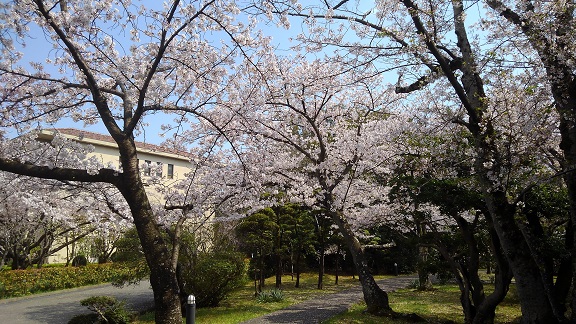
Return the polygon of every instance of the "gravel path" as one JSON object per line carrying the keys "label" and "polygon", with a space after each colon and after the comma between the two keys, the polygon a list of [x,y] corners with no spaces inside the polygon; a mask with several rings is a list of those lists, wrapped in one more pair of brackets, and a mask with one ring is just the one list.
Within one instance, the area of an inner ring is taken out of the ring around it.
{"label": "gravel path", "polygon": [[[243,322],[243,324],[296,323],[304,323],[308,324],[315,323],[319,323],[345,311],[349,309],[351,305],[361,301],[363,297],[360,286],[340,292],[322,296],[321,299],[312,299],[266,315],[250,320]],[[399,276],[394,278],[379,280],[378,283],[383,290],[389,292],[406,287],[413,283],[416,277],[408,276]]]}

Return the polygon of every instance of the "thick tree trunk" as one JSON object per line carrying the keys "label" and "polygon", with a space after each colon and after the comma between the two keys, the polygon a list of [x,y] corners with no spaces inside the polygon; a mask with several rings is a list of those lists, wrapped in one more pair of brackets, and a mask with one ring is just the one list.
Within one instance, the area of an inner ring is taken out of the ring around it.
{"label": "thick tree trunk", "polygon": [[486,215],[486,220],[488,224],[492,250],[496,263],[494,290],[491,294],[487,296],[482,303],[478,305],[476,315],[472,323],[476,324],[493,323],[494,320],[496,307],[502,302],[507,294],[513,276],[508,261],[503,253],[500,241],[494,229],[490,215]]}
{"label": "thick tree trunk", "polygon": [[499,238],[508,260],[516,281],[517,292],[520,297],[522,314],[522,323],[557,323],[558,319],[555,317],[553,309],[549,299],[549,293],[546,289],[542,280],[542,275],[539,268],[530,252],[530,249],[515,221],[515,209],[506,202],[505,192],[493,192],[486,194],[487,203],[494,224],[494,228]]}
{"label": "thick tree trunk", "polygon": [[154,293],[155,309],[155,322],[168,324],[181,323],[182,319],[181,312],[178,280],[175,266],[172,261],[172,256],[157,224],[143,184],[140,178],[135,146],[132,140],[121,146],[121,160],[124,171],[123,175],[124,179],[119,186],[120,191],[126,200],[132,213],[133,219],[150,272],[150,282]]}
{"label": "thick tree trunk", "polygon": [[[572,266],[572,259],[570,256],[566,256],[561,260],[559,268],[557,272],[557,278],[554,287],[554,292],[556,301],[560,305],[562,313],[565,313],[567,309],[566,301],[570,293],[572,281],[572,275],[573,271]],[[574,240],[574,236],[572,223],[570,220],[566,226],[565,243],[567,251],[571,251]]]}
{"label": "thick tree trunk", "polygon": [[421,246],[417,249],[419,250],[418,257],[418,265],[417,269],[418,277],[418,290],[423,291],[429,290],[433,289],[432,281],[431,281],[427,263],[428,259],[429,251],[429,247],[425,246]]}
{"label": "thick tree trunk", "polygon": [[156,323],[180,323],[182,319],[180,306],[179,289],[176,272],[171,263],[171,255],[164,242],[156,225],[152,220],[153,216],[150,209],[140,208],[132,209],[135,224],[138,232],[139,237],[150,271],[150,282],[154,293],[155,309],[155,319]]}
{"label": "thick tree trunk", "polygon": [[371,274],[362,248],[358,240],[352,231],[349,225],[341,213],[333,212],[331,216],[333,220],[338,227],[351,253],[362,287],[363,294],[367,307],[367,312],[371,314],[383,316],[394,314],[389,304],[388,294],[379,287]]}
{"label": "thick tree trunk", "polygon": [[[570,204],[570,218],[572,245],[570,249],[571,253],[572,287],[576,282],[576,235],[572,234],[575,232],[574,226],[576,225],[576,178],[572,171],[569,175],[565,176],[565,181],[567,185],[568,189]],[[571,314],[571,322],[576,324],[576,289],[572,289],[571,301],[569,303],[572,311]],[[576,128],[571,131],[573,138],[571,150],[575,152],[569,156],[574,159],[566,162],[572,166],[576,164],[570,164],[576,162]],[[563,293],[559,290],[555,298],[561,297]],[[564,279],[567,285],[568,280],[563,277],[558,277]],[[569,266],[568,265],[564,265],[565,269]]]}
{"label": "thick tree trunk", "polygon": [[[429,247],[421,244],[418,248],[418,254],[417,258],[418,262],[417,268],[418,276],[418,290],[422,291],[431,290],[433,287],[430,277],[427,264],[428,260],[429,251]],[[426,228],[425,226],[419,217],[415,215],[416,230],[418,237],[422,240],[426,234]],[[418,204],[417,202],[414,209],[418,211]]]}

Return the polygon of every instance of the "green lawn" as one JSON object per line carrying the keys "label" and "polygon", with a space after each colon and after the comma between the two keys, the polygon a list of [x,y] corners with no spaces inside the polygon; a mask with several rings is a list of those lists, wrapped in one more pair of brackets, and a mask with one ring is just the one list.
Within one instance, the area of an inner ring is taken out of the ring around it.
{"label": "green lawn", "polygon": [[[459,300],[459,288],[455,285],[443,285],[439,286],[435,286],[433,291],[417,291],[413,289],[403,289],[395,292],[389,293],[390,303],[393,310],[400,313],[406,314],[410,314],[414,313],[425,319],[431,323],[463,323],[464,319],[461,306]],[[412,322],[395,319],[390,319],[373,316],[364,313],[365,305],[363,302],[353,306],[347,313],[338,316],[326,322],[325,324],[377,324],[390,324],[394,323],[403,324]],[[512,323],[517,322],[518,318],[521,314],[519,304],[515,294],[515,288],[512,286],[505,300],[498,306],[495,323]]]}
{"label": "green lawn", "polygon": [[[294,283],[289,276],[283,276],[283,292],[286,297],[284,301],[276,303],[258,303],[254,297],[254,288],[253,283],[249,283],[226,300],[219,307],[198,309],[196,316],[197,323],[237,323],[266,314],[299,302],[323,294],[335,292],[359,284],[358,280],[348,276],[340,278],[340,283],[337,287],[334,283],[334,277],[327,275],[324,280],[325,284],[324,290],[316,289],[317,276],[313,274],[304,274],[301,280],[301,289],[294,288]],[[463,315],[459,300],[459,291],[457,285],[442,285],[435,286],[433,291],[417,291],[413,289],[403,289],[389,294],[391,306],[396,312],[407,314],[414,313],[432,323],[463,323]],[[362,302],[355,305],[346,313],[329,320],[325,324],[349,324],[353,323],[362,324],[374,324],[411,323],[403,320],[377,317],[364,313],[366,305]],[[497,309],[496,323],[514,323],[521,314],[518,301],[515,296],[515,290],[513,285],[506,299]],[[143,323],[150,324],[154,323],[153,313],[141,315],[135,323]],[[268,278],[264,290],[274,288],[274,278]],[[488,292],[491,287],[486,287]]]}
{"label": "green lawn", "polygon": [[[253,282],[247,283],[243,288],[236,291],[227,299],[223,301],[219,307],[197,309],[196,318],[197,323],[237,323],[269,313],[317,296],[336,292],[360,284],[356,276],[356,280],[350,276],[340,276],[338,285],[335,285],[335,277],[331,275],[325,275],[324,280],[324,290],[317,290],[317,274],[309,273],[301,275],[300,284],[300,288],[294,288],[295,281],[293,281],[290,275],[284,275],[282,279],[283,284],[282,288],[285,298],[282,302],[272,303],[259,303],[254,296],[255,292]],[[150,313],[140,316],[135,323],[144,323],[149,324],[154,323],[153,314]],[[267,278],[266,285],[263,290],[274,289],[275,278]]]}

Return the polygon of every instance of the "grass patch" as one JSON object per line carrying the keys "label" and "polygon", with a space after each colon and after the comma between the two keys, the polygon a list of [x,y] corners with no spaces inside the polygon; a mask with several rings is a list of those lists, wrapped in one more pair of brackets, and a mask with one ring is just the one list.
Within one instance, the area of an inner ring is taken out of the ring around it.
{"label": "grass patch", "polygon": [[[431,323],[445,323],[449,322],[458,323],[464,323],[464,318],[459,299],[460,291],[456,285],[443,285],[436,286],[434,291],[418,291],[411,289],[403,289],[389,293],[390,305],[394,311],[407,314],[414,313],[420,316]],[[403,324],[411,322],[395,319],[378,317],[365,313],[366,305],[362,302],[353,306],[349,311],[324,323],[327,324],[374,324],[378,323],[387,324]],[[506,298],[499,306],[496,311],[495,323],[512,323],[516,322],[521,314],[518,300],[515,293],[515,287],[512,286]],[[490,292],[491,287],[487,287],[487,293]]]}
{"label": "grass patch", "polygon": [[[334,284],[335,280],[334,276],[328,275],[324,276],[324,290],[317,290],[317,275],[312,273],[301,275],[300,282],[300,288],[294,288],[295,281],[292,281],[290,275],[283,276],[282,281],[283,283],[282,290],[284,297],[281,301],[270,303],[260,303],[255,296],[254,286],[253,282],[236,291],[226,300],[221,303],[221,306],[212,308],[202,308],[197,310],[196,319],[202,323],[237,323],[267,314],[317,296],[336,292],[359,284],[358,278],[344,277],[340,276],[339,281],[339,286]],[[263,291],[274,287],[275,278],[267,278]]]}
{"label": "grass patch", "polygon": [[[254,281],[250,282],[243,287],[233,292],[230,297],[223,301],[219,307],[197,309],[196,316],[197,323],[211,323],[228,324],[237,323],[261,316],[303,301],[315,297],[336,292],[359,285],[358,277],[354,279],[350,276],[339,276],[339,285],[335,285],[335,277],[331,275],[325,275],[324,280],[324,290],[317,290],[317,274],[308,273],[310,274],[302,274],[300,280],[300,288],[294,288],[295,278],[294,282],[289,274],[282,277],[282,292],[284,297],[281,301],[270,303],[260,303],[255,296]],[[154,323],[154,317],[153,313],[147,313],[138,317],[135,323],[146,324],[150,324]],[[268,290],[274,288],[275,278],[267,278],[265,287],[262,290]]]}

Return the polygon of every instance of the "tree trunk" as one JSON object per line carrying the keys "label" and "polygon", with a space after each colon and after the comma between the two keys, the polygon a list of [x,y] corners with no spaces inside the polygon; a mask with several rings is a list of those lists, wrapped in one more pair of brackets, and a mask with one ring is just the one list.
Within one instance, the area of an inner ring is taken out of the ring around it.
{"label": "tree trunk", "polygon": [[[429,247],[422,245],[418,247],[418,267],[417,269],[419,281],[419,285],[418,290],[424,291],[429,290],[433,288],[428,269],[427,264],[429,252]],[[418,236],[419,238],[423,238],[426,232],[424,225],[420,221],[416,221],[416,225]]]}
{"label": "tree trunk", "polygon": [[500,241],[495,231],[490,215],[486,215],[486,220],[488,224],[492,250],[496,263],[495,275],[494,290],[490,295],[486,296],[482,303],[478,305],[476,316],[474,319],[473,323],[478,324],[493,323],[495,314],[496,307],[503,301],[509,289],[513,275],[505,255],[504,255]]}
{"label": "tree trunk", "polygon": [[275,269],[276,267],[275,286],[277,289],[281,288],[282,282],[282,271],[283,273],[282,264],[282,258],[281,254],[277,251],[275,258],[276,264]]}
{"label": "tree trunk", "polygon": [[296,279],[295,288],[299,288],[300,286],[300,265],[301,253],[297,253],[296,260],[295,268],[296,274]]}
{"label": "tree trunk", "polygon": [[[559,128],[561,136],[560,148],[563,153],[564,160],[562,164],[570,205],[570,225],[572,234],[576,223],[576,178],[573,173],[576,160],[576,78],[574,74],[573,65],[568,59],[573,54],[571,44],[573,43],[572,34],[569,30],[574,27],[573,3],[566,3],[553,10],[559,10],[550,14],[551,19],[550,24],[557,26],[554,35],[554,41],[550,41],[549,29],[541,27],[540,23],[533,17],[530,9],[524,11],[520,8],[514,9],[506,7],[501,1],[493,0],[488,0],[487,4],[505,19],[519,28],[536,51],[545,68],[556,110],[560,119]],[[556,317],[556,321],[562,322],[566,320],[563,311],[564,300],[558,300],[559,295],[554,292],[548,291],[548,297]],[[576,279],[576,257],[574,250],[576,246],[576,238],[572,235],[572,241],[569,246],[572,260],[572,284]],[[576,290],[573,290],[572,301],[572,322],[576,322]],[[529,312],[523,321],[528,322],[540,319]],[[530,285],[520,285],[523,290],[531,288]],[[530,311],[529,305],[522,310]],[[547,283],[550,287],[550,278]]]}
{"label": "tree trunk", "polygon": [[323,278],[325,271],[325,247],[323,242],[321,242],[320,252],[319,261],[318,281],[317,285],[317,289],[323,289]]}
{"label": "tree trunk", "polygon": [[133,219],[150,272],[150,282],[154,293],[155,309],[155,322],[168,324],[181,323],[182,319],[180,305],[179,286],[177,278],[176,267],[172,262],[172,256],[157,224],[143,184],[140,178],[135,146],[133,142],[120,144],[121,160],[124,171],[123,180],[118,187],[128,204],[132,213]]}
{"label": "tree trunk", "polygon": [[[557,278],[554,287],[554,292],[555,298],[560,306],[563,308],[561,310],[564,314],[566,311],[566,301],[569,295],[572,282],[572,259],[570,256],[566,256],[561,260],[559,268],[557,272]],[[570,220],[566,226],[565,243],[567,251],[570,251],[574,240],[574,237],[572,223]]]}
{"label": "tree trunk", "polygon": [[264,257],[262,253],[260,253],[259,260],[259,281],[258,290],[260,293],[265,285],[264,268],[264,264],[263,259]]}
{"label": "tree trunk", "polygon": [[154,293],[155,309],[155,319],[156,323],[180,323],[182,319],[181,314],[179,292],[179,287],[177,279],[176,270],[172,266],[170,254],[164,242],[156,225],[150,220],[152,217],[150,209],[141,208],[136,210],[132,209],[134,220],[150,272],[150,282]]}
{"label": "tree trunk", "polygon": [[339,283],[339,263],[341,248],[339,243],[337,246],[336,260],[335,263],[335,284],[338,285]]}
{"label": "tree trunk", "polygon": [[522,314],[522,323],[556,323],[558,322],[549,299],[549,295],[543,283],[541,273],[520,230],[517,225],[514,218],[515,214],[515,208],[507,204],[505,193],[501,192],[493,192],[486,194],[487,205],[490,210],[495,230],[499,238],[508,260],[516,281],[517,292],[520,297]]}
{"label": "tree trunk", "polygon": [[420,252],[419,254],[418,269],[417,268],[418,276],[418,290],[423,291],[425,291],[433,289],[433,286],[425,263],[426,261],[422,258],[426,258],[427,257],[422,254],[428,254],[428,252],[423,252],[421,251],[425,248],[421,248],[423,247],[419,248]]}
{"label": "tree trunk", "polygon": [[388,294],[380,288],[377,284],[369,270],[363,250],[358,240],[352,231],[349,225],[340,212],[332,212],[331,216],[333,220],[338,227],[351,253],[362,287],[363,294],[367,307],[367,312],[374,315],[384,316],[394,314],[389,304]]}

